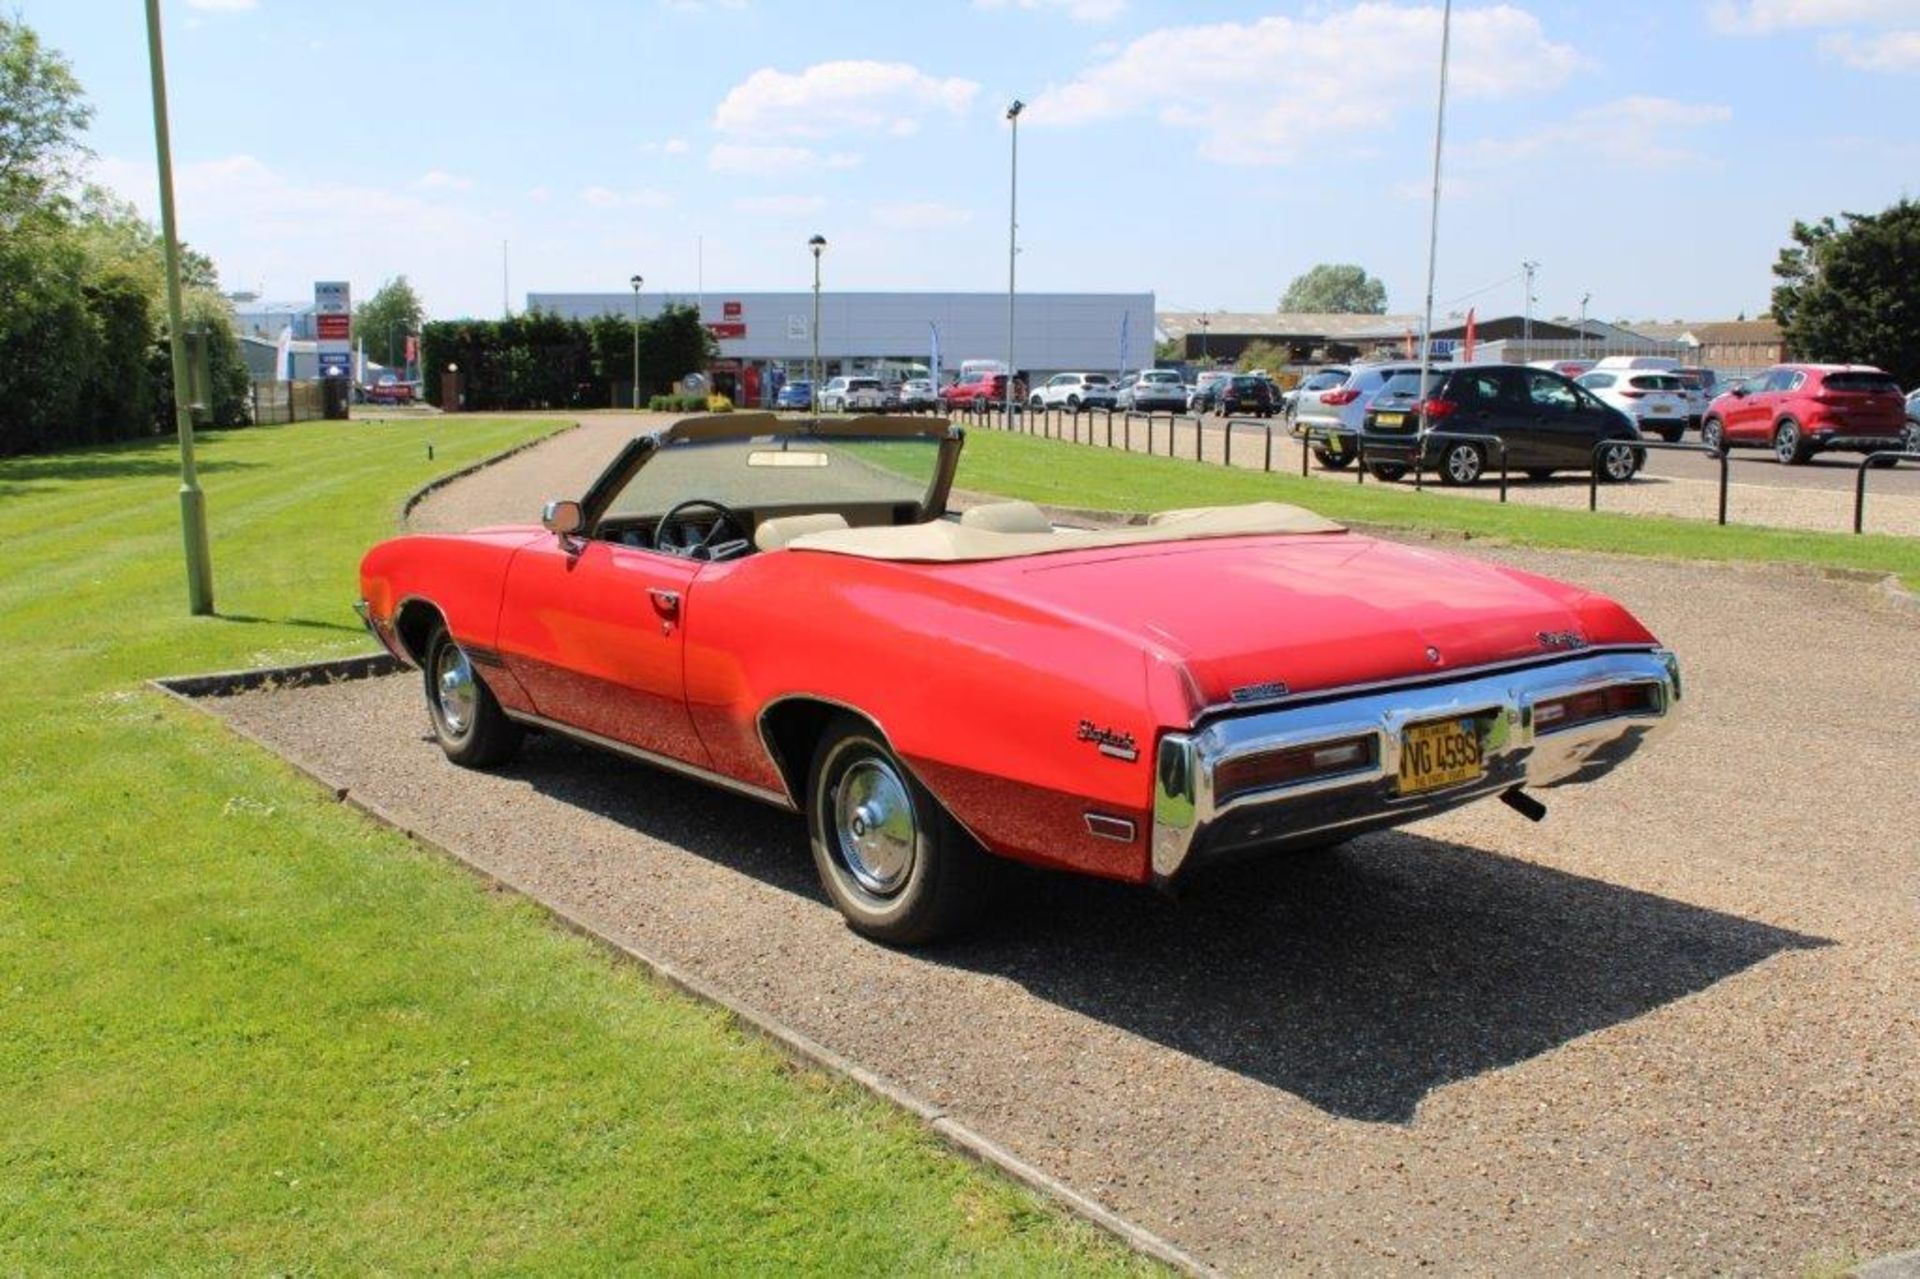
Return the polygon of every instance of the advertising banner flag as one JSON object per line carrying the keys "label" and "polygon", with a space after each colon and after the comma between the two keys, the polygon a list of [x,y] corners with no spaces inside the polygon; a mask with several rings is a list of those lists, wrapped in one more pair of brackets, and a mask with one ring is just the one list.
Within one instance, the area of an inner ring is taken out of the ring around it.
{"label": "advertising banner flag", "polygon": [[940,386],[940,355],[938,330],[935,324],[929,321],[930,339],[930,377],[933,392],[938,395]]}

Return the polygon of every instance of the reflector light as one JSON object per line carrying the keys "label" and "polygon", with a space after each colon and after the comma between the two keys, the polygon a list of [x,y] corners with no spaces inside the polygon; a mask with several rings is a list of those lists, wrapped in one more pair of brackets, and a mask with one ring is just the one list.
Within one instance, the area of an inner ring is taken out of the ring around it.
{"label": "reflector light", "polygon": [[1536,703],[1533,709],[1533,725],[1537,733],[1553,732],[1620,716],[1657,710],[1657,689],[1649,683],[1611,686]]}
{"label": "reflector light", "polygon": [[1357,389],[1344,388],[1336,390],[1323,392],[1320,397],[1322,403],[1335,406],[1342,406],[1353,402],[1359,398],[1360,393]]}
{"label": "reflector light", "polygon": [[1214,771],[1215,802],[1223,803],[1237,796],[1255,791],[1300,784],[1371,767],[1375,758],[1376,738],[1370,735],[1256,754],[1224,761]]}

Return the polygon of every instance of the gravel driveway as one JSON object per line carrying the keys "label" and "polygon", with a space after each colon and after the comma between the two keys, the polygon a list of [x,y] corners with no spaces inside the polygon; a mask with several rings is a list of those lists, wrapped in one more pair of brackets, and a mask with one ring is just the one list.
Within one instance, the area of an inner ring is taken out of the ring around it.
{"label": "gravel driveway", "polygon": [[[897,954],[854,938],[819,894],[797,818],[548,736],[495,776],[452,769],[429,741],[414,677],[222,699],[213,708],[477,863],[713,983],[941,1106],[1029,1160],[1214,1263],[1238,1272],[1796,1272],[1920,1244],[1920,789],[1911,785],[1920,696],[1913,671],[1920,616],[1869,587],[1788,571],[1465,546],[1471,552],[1580,582],[1619,596],[1684,656],[1689,684],[1685,719],[1657,748],[1593,787],[1548,797],[1553,814],[1539,827],[1489,803],[1313,856],[1221,873],[1172,902],[1144,890],[1023,872],[984,934],[933,953]],[[441,528],[532,505],[627,437],[632,419],[595,419],[579,432],[430,498],[416,516]]]}

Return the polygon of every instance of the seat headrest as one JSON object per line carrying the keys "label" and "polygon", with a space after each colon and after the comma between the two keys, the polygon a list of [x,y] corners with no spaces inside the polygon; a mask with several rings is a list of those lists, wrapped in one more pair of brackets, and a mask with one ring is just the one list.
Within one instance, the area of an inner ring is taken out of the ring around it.
{"label": "seat headrest", "polygon": [[796,538],[807,534],[848,529],[850,523],[838,513],[813,513],[774,518],[761,521],[755,529],[754,543],[761,552],[781,549]]}
{"label": "seat headrest", "polygon": [[1037,505],[1025,501],[1011,501],[974,506],[962,513],[959,521],[962,526],[1006,533],[1050,533],[1054,531],[1052,524]]}

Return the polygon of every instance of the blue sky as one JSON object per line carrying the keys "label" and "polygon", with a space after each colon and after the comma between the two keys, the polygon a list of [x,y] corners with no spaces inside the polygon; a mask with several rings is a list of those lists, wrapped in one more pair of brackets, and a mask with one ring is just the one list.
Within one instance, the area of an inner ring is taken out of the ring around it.
{"label": "blue sky", "polygon": [[[637,270],[652,290],[709,292],[809,286],[808,235],[828,236],[828,288],[1005,290],[1009,101],[1032,103],[1020,126],[1021,288],[1154,291],[1161,309],[1271,310],[1289,279],[1319,261],[1358,261],[1387,282],[1392,310],[1418,310],[1423,284],[1439,3],[1110,0],[923,0],[893,5],[772,0],[306,0],[165,0],[182,234],[215,257],[227,286],[299,299],[317,278],[350,278],[359,296],[404,271],[437,316],[500,313],[502,241],[510,243],[512,306],[531,291],[622,289]],[[1586,292],[1599,318],[1718,318],[1765,309],[1772,261],[1793,219],[1878,209],[1912,192],[1920,169],[1920,0],[1463,0],[1457,9],[1437,295],[1442,309],[1520,310],[1519,262],[1539,260],[1536,314],[1575,314]],[[155,208],[144,33],[138,0],[14,0],[25,20],[72,60],[98,111],[91,139],[98,178],[149,210]]]}

